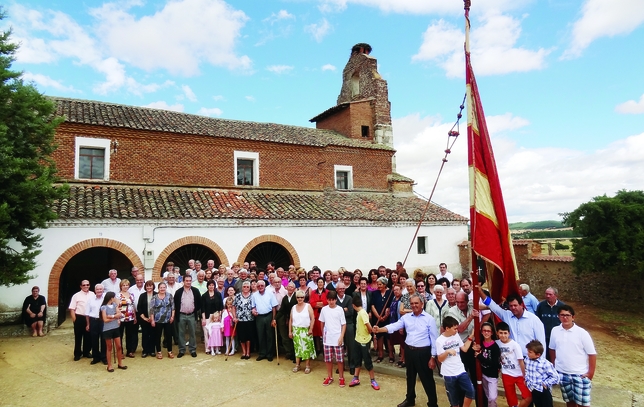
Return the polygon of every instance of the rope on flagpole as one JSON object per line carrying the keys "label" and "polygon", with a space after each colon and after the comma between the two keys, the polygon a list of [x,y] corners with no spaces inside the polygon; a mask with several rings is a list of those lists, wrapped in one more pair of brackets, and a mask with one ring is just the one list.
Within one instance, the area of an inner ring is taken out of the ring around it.
{"label": "rope on flagpole", "polygon": [[443,169],[448,160],[447,157],[451,152],[451,150],[457,139],[460,133],[460,121],[465,105],[466,95],[465,95],[462,102],[459,107],[459,113],[457,114],[457,118],[454,124],[448,132],[448,136],[446,146],[445,153],[431,192],[426,205],[419,220],[417,227],[407,252],[403,261],[403,268],[412,249],[419,232],[419,230],[424,220],[429,207]]}

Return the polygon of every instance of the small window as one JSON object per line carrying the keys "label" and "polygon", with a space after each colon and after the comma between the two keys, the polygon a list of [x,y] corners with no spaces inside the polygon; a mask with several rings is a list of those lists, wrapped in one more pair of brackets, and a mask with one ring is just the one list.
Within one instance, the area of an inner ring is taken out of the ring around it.
{"label": "small window", "polygon": [[420,254],[426,254],[427,252],[427,237],[425,236],[418,236],[417,239],[417,253]]}
{"label": "small window", "polygon": [[84,179],[104,179],[105,165],[105,149],[91,148],[85,148],[81,147],[79,150],[79,178]]}
{"label": "small window", "polygon": [[255,152],[246,152],[234,151],[234,158],[235,185],[240,186],[259,186],[259,154]]}
{"label": "small window", "polygon": [[360,91],[359,79],[359,75],[356,71],[352,76],[350,81],[351,95],[353,97],[355,97],[359,95]]}
{"label": "small window", "polygon": [[364,138],[368,138],[370,137],[369,130],[369,126],[361,126],[362,136]]}
{"label": "small window", "polygon": [[237,185],[253,185],[253,160],[239,159],[237,161]]}
{"label": "small window", "polygon": [[347,171],[337,171],[336,174],[336,188],[339,189],[349,189],[348,186],[348,181],[349,175]]}
{"label": "small window", "polygon": [[341,190],[349,190],[353,189],[353,176],[352,167],[350,166],[334,165],[335,175],[335,181],[336,189]]}
{"label": "small window", "polygon": [[108,139],[101,139],[81,137],[76,137],[75,156],[75,179],[102,180],[109,181],[110,157],[110,152],[111,141]]}

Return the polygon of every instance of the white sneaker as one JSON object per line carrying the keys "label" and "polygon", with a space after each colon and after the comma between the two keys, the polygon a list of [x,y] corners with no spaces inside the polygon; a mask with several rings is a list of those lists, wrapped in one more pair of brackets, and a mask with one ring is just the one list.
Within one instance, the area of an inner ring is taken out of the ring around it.
{"label": "white sneaker", "polygon": [[219,351],[216,352],[217,355],[221,355],[221,352]]}
{"label": "white sneaker", "polygon": [[227,355],[232,356],[236,353],[233,351],[232,351]]}

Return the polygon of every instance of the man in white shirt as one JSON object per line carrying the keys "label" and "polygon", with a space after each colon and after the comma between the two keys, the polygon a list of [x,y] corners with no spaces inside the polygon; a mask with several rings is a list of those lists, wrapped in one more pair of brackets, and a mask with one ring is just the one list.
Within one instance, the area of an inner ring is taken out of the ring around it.
{"label": "man in white shirt", "polygon": [[446,263],[440,263],[439,268],[440,273],[437,277],[437,280],[441,278],[445,278],[449,279],[450,285],[453,280],[453,276],[452,273],[448,272]]}
{"label": "man in white shirt", "polygon": [[102,334],[103,332],[103,321],[101,317],[101,313],[100,308],[104,299],[104,287],[100,284],[95,284],[95,296],[93,299],[89,299],[87,304],[86,325],[86,330],[89,332],[92,351],[92,360],[89,364],[93,365],[101,362],[105,365],[107,365],[106,351],[106,344]]}
{"label": "man in white shirt", "polygon": [[593,341],[588,332],[574,323],[575,310],[569,305],[560,305],[558,315],[561,321],[561,325],[552,328],[549,345],[551,360],[554,360],[555,368],[560,374],[560,385],[563,399],[568,407],[591,406],[591,395],[592,381],[595,372],[597,356]]}
{"label": "man in white shirt", "polygon": [[89,290],[90,284],[88,280],[81,281],[81,290],[73,295],[68,308],[73,322],[75,342],[74,351],[74,361],[79,361],[83,357],[89,358],[91,349],[90,339],[90,335],[87,329],[87,323],[86,319],[88,302],[95,298],[95,294]]}
{"label": "man in white shirt", "polygon": [[174,273],[170,273],[167,277],[167,288],[166,292],[171,295],[174,296],[176,291],[181,288],[183,288],[181,284],[176,283],[176,278]]}
{"label": "man in white shirt", "polygon": [[135,284],[131,286],[128,290],[128,292],[134,296],[134,305],[136,309],[138,302],[138,300],[140,295],[145,292],[144,283],[144,276],[141,272],[136,276],[135,280]]}
{"label": "man in white shirt", "polygon": [[109,272],[109,278],[103,280],[101,284],[103,285],[105,292],[113,292],[117,295],[120,291],[120,285],[121,279],[117,277],[117,270],[111,269]]}

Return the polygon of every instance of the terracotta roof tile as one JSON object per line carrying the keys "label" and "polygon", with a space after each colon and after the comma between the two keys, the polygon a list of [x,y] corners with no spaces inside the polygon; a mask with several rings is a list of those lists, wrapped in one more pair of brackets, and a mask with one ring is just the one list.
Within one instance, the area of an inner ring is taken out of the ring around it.
{"label": "terracotta roof tile", "polygon": [[546,261],[565,262],[570,262],[574,261],[574,257],[572,256],[564,256],[544,255],[538,255],[530,258],[530,260]]}
{"label": "terracotta roof tile", "polygon": [[[292,192],[245,190],[198,189],[108,185],[71,184],[69,192],[69,197],[55,202],[53,208],[60,219],[261,219],[288,220],[354,220],[396,222],[418,221],[426,202],[414,196],[397,197],[387,193],[329,192]],[[427,221],[466,223],[468,219],[437,205],[431,205],[426,216]]]}
{"label": "terracotta roof tile", "polygon": [[178,112],[134,106],[123,105],[105,102],[55,97],[50,97],[57,106],[56,114],[65,117],[65,122],[114,127],[217,137],[325,147],[329,145],[384,150],[393,150],[393,148],[368,141],[348,138],[335,131],[329,130],[270,123],[263,123],[213,118]]}

